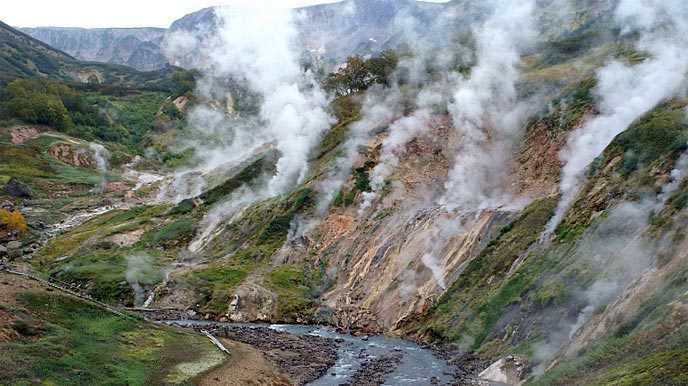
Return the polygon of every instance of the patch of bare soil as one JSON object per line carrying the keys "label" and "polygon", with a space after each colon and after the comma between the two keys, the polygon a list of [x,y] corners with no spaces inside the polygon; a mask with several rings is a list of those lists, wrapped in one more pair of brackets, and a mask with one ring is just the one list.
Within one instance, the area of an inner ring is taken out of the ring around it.
{"label": "patch of bare soil", "polygon": [[25,126],[17,126],[19,127],[14,127],[10,129],[11,142],[16,145],[16,144],[20,144],[28,140],[36,137],[39,133],[37,127]]}
{"label": "patch of bare soil", "polygon": [[17,328],[17,323],[22,321],[11,311],[17,307],[17,297],[19,293],[46,291],[48,290],[39,284],[18,276],[0,272],[0,342],[7,342],[19,339],[21,336]]}
{"label": "patch of bare soil", "polygon": [[0,272],[0,304],[7,308],[17,306],[17,302],[16,298],[18,294],[30,291],[46,291],[46,289],[38,283],[22,277],[2,272]]}
{"label": "patch of bare soil", "polygon": [[230,350],[231,354],[230,358],[222,365],[199,377],[195,383],[200,386],[290,386],[294,384],[271,362],[259,351],[246,344],[223,339],[222,343]]}
{"label": "patch of bare soil", "polygon": [[215,336],[229,339],[249,345],[260,351],[267,359],[288,375],[294,384],[303,385],[320,378],[335,364],[337,357],[337,343],[331,339],[315,336],[299,336],[262,327],[247,327],[232,325],[212,324],[208,326],[194,326],[193,329],[208,329]]}

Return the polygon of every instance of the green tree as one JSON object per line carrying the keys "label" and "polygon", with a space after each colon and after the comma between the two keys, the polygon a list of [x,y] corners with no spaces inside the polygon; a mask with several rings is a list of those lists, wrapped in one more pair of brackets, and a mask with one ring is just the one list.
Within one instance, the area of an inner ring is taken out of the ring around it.
{"label": "green tree", "polygon": [[328,74],[324,82],[324,88],[338,96],[344,96],[354,94],[365,90],[374,84],[381,84],[389,87],[390,77],[397,67],[399,59],[397,54],[394,51],[388,50],[375,57],[370,58],[366,60],[359,56],[354,56],[348,57],[344,65],[341,66],[338,71]]}

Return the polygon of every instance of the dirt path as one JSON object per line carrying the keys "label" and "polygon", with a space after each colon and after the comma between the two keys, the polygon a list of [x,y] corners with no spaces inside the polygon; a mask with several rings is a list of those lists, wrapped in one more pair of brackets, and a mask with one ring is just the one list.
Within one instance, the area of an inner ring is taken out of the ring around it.
{"label": "dirt path", "polygon": [[266,359],[262,353],[248,345],[226,339],[222,339],[222,343],[231,351],[232,355],[223,365],[199,377],[194,383],[200,386],[291,386],[292,384],[287,377],[282,374],[273,363]]}

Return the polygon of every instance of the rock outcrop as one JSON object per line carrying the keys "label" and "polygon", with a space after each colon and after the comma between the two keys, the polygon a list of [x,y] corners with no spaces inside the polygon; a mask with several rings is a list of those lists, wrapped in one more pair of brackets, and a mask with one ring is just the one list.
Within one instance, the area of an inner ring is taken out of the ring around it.
{"label": "rock outcrop", "polygon": [[68,143],[57,143],[48,148],[48,154],[57,160],[76,167],[94,168],[96,166],[96,162],[91,151],[84,147]]}
{"label": "rock outcrop", "polygon": [[30,199],[33,195],[31,189],[26,185],[21,182],[16,178],[12,177],[9,181],[4,187],[3,190],[5,193],[13,197]]}

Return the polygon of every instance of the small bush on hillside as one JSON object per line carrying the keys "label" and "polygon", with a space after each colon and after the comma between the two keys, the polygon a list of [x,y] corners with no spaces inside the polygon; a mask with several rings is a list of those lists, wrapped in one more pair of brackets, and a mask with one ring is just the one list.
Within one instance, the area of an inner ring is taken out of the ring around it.
{"label": "small bush on hillside", "polygon": [[14,232],[18,232],[22,234],[27,232],[28,228],[26,221],[24,217],[20,212],[16,210],[11,212],[5,209],[0,209],[0,234],[5,233],[5,234]]}

